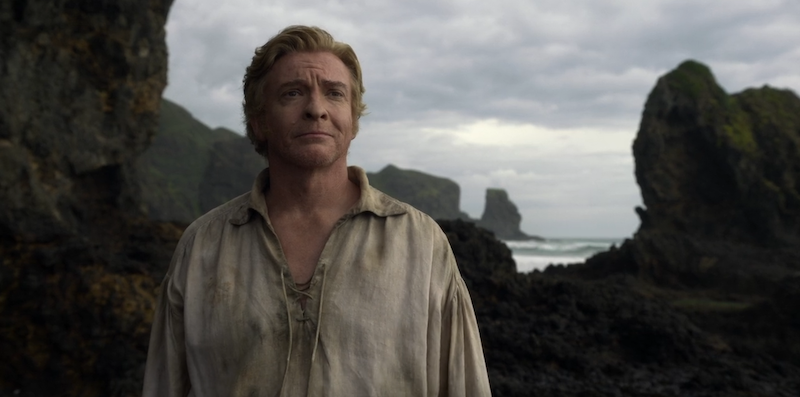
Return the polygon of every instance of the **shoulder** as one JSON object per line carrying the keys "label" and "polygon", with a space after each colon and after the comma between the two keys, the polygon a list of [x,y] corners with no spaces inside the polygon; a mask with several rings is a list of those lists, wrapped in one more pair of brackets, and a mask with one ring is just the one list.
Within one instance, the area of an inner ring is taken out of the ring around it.
{"label": "shoulder", "polygon": [[211,210],[198,218],[187,227],[179,243],[179,248],[188,246],[199,236],[204,237],[209,234],[218,235],[222,233],[224,229],[232,227],[247,222],[247,218],[251,217],[249,206],[250,191]]}
{"label": "shoulder", "polygon": [[387,218],[396,218],[397,222],[393,222],[397,225],[404,225],[413,229],[422,234],[426,234],[431,236],[440,235],[444,238],[444,233],[436,221],[427,214],[421,211],[409,204],[388,195],[370,186],[369,188],[374,196],[376,202],[379,202],[389,215]]}

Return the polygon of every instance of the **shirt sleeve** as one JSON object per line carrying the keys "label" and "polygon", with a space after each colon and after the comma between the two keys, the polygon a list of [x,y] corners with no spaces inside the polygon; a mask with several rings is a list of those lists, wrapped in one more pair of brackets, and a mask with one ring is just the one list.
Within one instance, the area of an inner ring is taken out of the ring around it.
{"label": "shirt sleeve", "polygon": [[185,244],[181,241],[173,256],[170,268],[161,285],[151,331],[145,374],[143,392],[143,397],[169,396],[184,397],[189,393],[190,383],[187,369],[184,333],[183,310],[183,294],[177,281],[181,278],[176,276],[176,269],[182,269],[181,265],[185,257]]}
{"label": "shirt sleeve", "polygon": [[442,312],[442,325],[441,329],[442,353],[440,358],[442,362],[440,394],[448,396],[467,396],[482,397],[491,395],[489,380],[476,318],[468,290],[458,270],[454,256],[450,247],[445,237],[444,257],[447,265],[452,271],[450,293],[445,302],[445,306]]}

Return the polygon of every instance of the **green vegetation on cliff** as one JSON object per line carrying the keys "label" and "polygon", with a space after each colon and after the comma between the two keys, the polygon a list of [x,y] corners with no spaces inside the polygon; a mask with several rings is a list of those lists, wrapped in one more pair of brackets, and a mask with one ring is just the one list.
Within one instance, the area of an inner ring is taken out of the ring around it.
{"label": "green vegetation on cliff", "polygon": [[388,165],[377,173],[367,173],[371,185],[389,195],[407,203],[424,212],[435,219],[457,219],[461,218],[468,219],[467,215],[459,211],[460,187],[453,181],[449,179],[435,176],[412,170],[403,170],[392,165]]}
{"label": "green vegetation on cliff", "polygon": [[182,107],[164,98],[161,108],[161,116],[158,131],[151,145],[138,160],[137,167],[141,177],[142,195],[152,219],[188,223],[203,214],[199,201],[199,188],[209,163],[211,149],[215,143],[242,138],[238,134],[223,128],[211,129],[196,119]]}

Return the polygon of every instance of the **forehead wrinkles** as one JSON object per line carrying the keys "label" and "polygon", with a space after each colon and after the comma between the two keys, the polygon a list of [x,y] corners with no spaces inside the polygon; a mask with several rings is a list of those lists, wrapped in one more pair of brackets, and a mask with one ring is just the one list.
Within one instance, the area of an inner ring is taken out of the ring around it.
{"label": "forehead wrinkles", "polygon": [[291,82],[307,81],[322,84],[328,82],[341,83],[348,87],[352,86],[350,73],[346,66],[335,55],[327,53],[294,53],[289,54],[278,60],[273,68],[269,73],[268,78],[272,84],[268,85],[275,87]]}

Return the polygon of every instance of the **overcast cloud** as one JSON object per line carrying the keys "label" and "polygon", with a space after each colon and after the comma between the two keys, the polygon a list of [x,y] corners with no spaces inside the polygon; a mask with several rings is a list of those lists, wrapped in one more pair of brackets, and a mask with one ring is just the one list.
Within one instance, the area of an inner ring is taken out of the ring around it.
{"label": "overcast cloud", "polygon": [[164,96],[186,107],[196,117],[212,127],[223,126],[241,133],[241,79],[255,49],[289,24],[318,25],[353,47],[362,63],[369,115],[362,119],[361,131],[351,147],[349,162],[375,172],[389,163],[454,179],[462,188],[461,207],[477,219],[482,213],[486,187],[504,187],[523,215],[523,231],[550,237],[626,237],[632,235],[639,223],[632,208],[642,202],[634,177],[631,149],[644,103],[657,78],[689,58],[709,65],[721,85],[730,93],[767,84],[800,92],[800,3],[794,0],[703,0],[638,1],[634,0],[434,1],[343,1],[175,0],[167,24],[170,58],[169,83]]}

